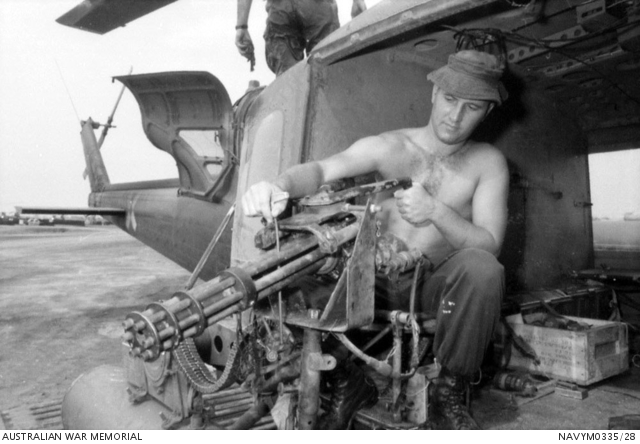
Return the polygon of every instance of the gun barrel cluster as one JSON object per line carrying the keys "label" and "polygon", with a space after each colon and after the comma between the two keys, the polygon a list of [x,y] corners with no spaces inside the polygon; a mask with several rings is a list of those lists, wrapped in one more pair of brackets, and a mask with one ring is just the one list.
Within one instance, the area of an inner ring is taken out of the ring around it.
{"label": "gun barrel cluster", "polygon": [[[174,349],[184,339],[200,335],[206,328],[233,314],[241,311],[272,294],[277,292],[303,276],[317,272],[325,264],[327,256],[332,253],[321,246],[322,242],[314,235],[308,235],[293,240],[284,244],[280,250],[268,252],[258,260],[239,267],[229,268],[212,280],[191,289],[177,292],[168,301],[151,303],[141,312],[134,311],[128,314],[123,324],[124,330],[123,340],[129,344],[131,352],[134,356],[149,360],[156,359],[160,353]],[[331,232],[332,239],[336,244],[341,245],[354,239],[358,232],[360,223],[354,223]]]}

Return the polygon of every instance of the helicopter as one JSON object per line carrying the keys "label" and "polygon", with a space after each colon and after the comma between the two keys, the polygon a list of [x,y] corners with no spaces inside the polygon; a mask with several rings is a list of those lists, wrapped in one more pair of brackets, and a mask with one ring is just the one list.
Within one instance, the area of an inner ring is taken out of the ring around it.
{"label": "helicopter", "polygon": [[[76,380],[63,403],[63,421],[68,429],[219,428],[240,429],[264,425],[283,404],[287,411],[277,428],[315,429],[322,407],[322,373],[335,367],[335,359],[322,353],[321,342],[331,334],[379,375],[388,395],[375,406],[357,413],[355,423],[368,428],[418,428],[426,422],[427,398],[406,402],[407,386],[420,393],[427,386],[431,367],[422,365],[421,338],[429,338],[429,321],[409,312],[384,312],[375,309],[373,284],[377,235],[372,195],[408,185],[404,178],[382,183],[365,176],[350,183],[330,184],[319,194],[301,199],[278,224],[264,226],[259,219],[245,217],[236,201],[253,183],[272,179],[291,166],[336,154],[362,137],[409,126],[424,126],[429,115],[431,86],[425,74],[443,65],[448,55],[468,46],[504,56],[509,70],[504,81],[512,98],[488,117],[473,138],[492,143],[505,154],[510,168],[509,220],[501,260],[505,267],[510,306],[519,302],[518,295],[538,290],[573,287],[578,277],[637,284],[636,263],[621,254],[615,271],[595,270],[587,155],[640,145],[640,1],[383,0],[320,42],[310,55],[265,87],[253,88],[233,103],[220,80],[208,72],[160,72],[115,77],[133,94],[141,109],[143,130],[153,146],[173,157],[178,168],[178,179],[112,184],[99,150],[98,123],[89,118],[83,122],[81,134],[90,185],[89,207],[66,212],[99,215],[192,273],[183,291],[130,313],[123,321],[123,365],[97,369]],[[173,2],[86,1],[59,19],[61,24],[103,34]],[[371,352],[385,334],[406,356],[397,353],[389,363]],[[360,346],[349,338],[371,332],[376,340]],[[409,255],[396,259],[409,269],[416,260]]]}

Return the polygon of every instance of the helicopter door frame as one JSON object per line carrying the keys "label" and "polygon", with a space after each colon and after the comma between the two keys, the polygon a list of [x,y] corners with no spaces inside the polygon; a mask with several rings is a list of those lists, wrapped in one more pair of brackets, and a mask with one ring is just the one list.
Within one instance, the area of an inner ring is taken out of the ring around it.
{"label": "helicopter door frame", "polygon": [[180,185],[179,194],[204,200],[216,202],[220,201],[226,193],[228,180],[232,177],[231,172],[238,163],[238,154],[233,151],[233,111],[231,101],[223,84],[212,74],[200,71],[188,72],[183,71],[146,74],[114,77],[129,89],[137,100],[141,112],[143,128],[147,137],[154,146],[168,153],[175,159],[178,169]]}

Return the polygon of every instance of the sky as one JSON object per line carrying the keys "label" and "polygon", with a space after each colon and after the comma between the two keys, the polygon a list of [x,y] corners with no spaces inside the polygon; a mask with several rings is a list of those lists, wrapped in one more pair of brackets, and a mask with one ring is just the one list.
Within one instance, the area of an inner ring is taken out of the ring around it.
{"label": "sky", "polygon": [[[80,121],[89,118],[104,124],[113,108],[122,85],[112,81],[112,76],[127,75],[132,68],[134,74],[183,70],[206,70],[220,79],[227,89],[232,102],[241,97],[251,80],[258,80],[263,86],[275,78],[265,63],[263,34],[266,17],[264,1],[254,0],[248,27],[256,49],[257,64],[254,72],[250,72],[249,63],[238,53],[234,43],[237,5],[235,0],[180,0],[106,34],[99,35],[59,25],[55,20],[78,4],[82,0],[1,0],[0,5],[0,211],[10,212],[17,206],[43,206],[86,207],[90,184],[81,177],[85,167],[80,136]],[[104,160],[112,183],[173,177],[177,176],[175,163],[169,155],[153,147],[143,133],[139,108],[132,94],[126,89],[121,101],[102,149]],[[349,20],[351,0],[338,0],[341,24]],[[368,0],[370,7],[380,0]]]}
{"label": "sky", "polygon": [[[134,74],[180,70],[201,70],[210,72],[222,80],[233,102],[241,96],[252,79],[266,85],[275,78],[265,65],[263,32],[266,15],[263,1],[255,0],[248,25],[256,50],[257,64],[254,72],[250,72],[248,62],[238,54],[234,43],[236,10],[236,0],[180,0],[104,35],[97,35],[60,25],[54,20],[78,4],[81,0],[1,0],[0,5],[0,211],[10,212],[17,206],[86,207],[89,190],[88,182],[81,177],[85,167],[80,138],[80,121],[90,117],[99,122],[106,122],[121,89],[120,82],[112,82],[112,77],[127,74],[131,68]],[[112,183],[173,177],[177,175],[173,159],[150,144],[143,133],[139,108],[128,89],[123,96],[102,150],[105,163]],[[621,218],[627,212],[640,212],[640,150],[617,154],[617,164],[609,158],[592,161],[594,217]],[[351,0],[337,0],[342,24],[349,20]],[[370,8],[380,0],[367,0]]]}

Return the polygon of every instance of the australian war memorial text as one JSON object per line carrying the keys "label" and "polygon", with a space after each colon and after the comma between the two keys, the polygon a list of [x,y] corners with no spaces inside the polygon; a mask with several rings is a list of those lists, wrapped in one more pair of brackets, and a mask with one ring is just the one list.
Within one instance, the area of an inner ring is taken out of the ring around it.
{"label": "australian war memorial text", "polygon": [[60,432],[4,432],[2,436],[1,440],[5,441],[37,441],[41,440],[74,441],[83,441],[87,440],[96,441],[142,441],[140,433],[116,432],[97,432],[93,433],[79,432],[65,432],[64,434]]}

